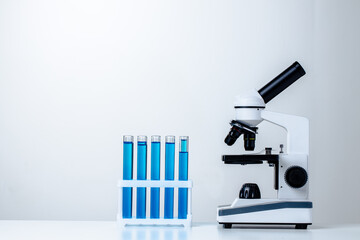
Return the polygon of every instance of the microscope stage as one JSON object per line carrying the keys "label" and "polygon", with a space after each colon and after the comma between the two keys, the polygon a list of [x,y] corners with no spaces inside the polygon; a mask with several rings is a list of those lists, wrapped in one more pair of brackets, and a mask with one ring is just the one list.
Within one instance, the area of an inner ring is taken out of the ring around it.
{"label": "microscope stage", "polygon": [[279,160],[279,155],[275,154],[259,155],[261,154],[245,154],[241,155],[223,155],[222,158],[225,164],[240,164],[244,165],[249,164],[261,164],[265,161],[269,162],[267,163],[272,163],[277,164]]}

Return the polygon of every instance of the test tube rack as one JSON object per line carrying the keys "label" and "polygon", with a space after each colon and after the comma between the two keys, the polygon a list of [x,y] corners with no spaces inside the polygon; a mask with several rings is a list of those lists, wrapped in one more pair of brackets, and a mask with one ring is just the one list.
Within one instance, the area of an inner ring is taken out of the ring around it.
{"label": "test tube rack", "polygon": [[[118,183],[119,196],[118,207],[118,212],[117,219],[118,223],[121,227],[139,225],[137,226],[143,225],[147,226],[151,225],[166,226],[177,226],[190,227],[192,219],[192,190],[193,184],[191,180],[184,181],[172,180],[119,180]],[[162,217],[158,218],[152,218],[148,217],[144,218],[137,218],[133,216],[132,218],[122,218],[122,191],[124,187],[132,187],[134,192],[134,188],[140,187],[153,188],[151,187],[160,188],[188,188],[188,198],[187,219],[182,219],[176,218],[166,219]]]}

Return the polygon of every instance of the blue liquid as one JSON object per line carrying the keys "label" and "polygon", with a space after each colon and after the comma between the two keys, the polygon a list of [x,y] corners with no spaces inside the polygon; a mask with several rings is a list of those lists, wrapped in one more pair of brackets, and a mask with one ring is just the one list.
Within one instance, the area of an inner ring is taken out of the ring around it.
{"label": "blue liquid", "polygon": [[[137,179],[140,180],[146,180],[146,169],[147,149],[147,143],[145,142],[138,142],[137,147]],[[138,187],[137,190],[137,201],[136,218],[146,218],[146,188],[144,187]]]}
{"label": "blue liquid", "polygon": [[[174,180],[174,170],[175,150],[175,143],[166,143],[165,150],[165,180]],[[174,198],[174,188],[165,188],[165,192],[164,211],[164,218],[168,219],[172,219],[173,218]]]}
{"label": "blue liquid", "polygon": [[[160,142],[152,142],[151,145],[151,180],[160,180]],[[160,188],[151,188],[151,192],[150,211],[150,218],[159,218],[160,202]]]}
{"label": "blue liquid", "polygon": [[[186,188],[179,188],[178,201],[178,218],[181,219],[186,219],[187,217],[188,194],[188,189]],[[188,180],[188,152],[180,152],[179,155],[179,180]]]}
{"label": "blue liquid", "polygon": [[[132,180],[133,178],[133,142],[124,142],[123,147],[123,180]],[[125,218],[132,218],[132,188],[128,187],[124,187],[123,189],[122,210],[122,217]]]}

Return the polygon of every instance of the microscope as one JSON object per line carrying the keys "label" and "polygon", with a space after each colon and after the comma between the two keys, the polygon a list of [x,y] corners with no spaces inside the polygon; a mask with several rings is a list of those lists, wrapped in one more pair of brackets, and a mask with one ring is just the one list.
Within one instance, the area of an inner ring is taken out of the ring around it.
{"label": "microscope", "polygon": [[280,151],[276,153],[271,148],[267,148],[258,154],[224,155],[221,157],[225,164],[239,164],[243,165],[268,163],[270,167],[274,167],[275,176],[274,187],[277,192],[277,199],[271,199],[261,198],[261,193],[257,184],[253,183],[247,183],[243,184],[238,197],[234,201],[231,205],[225,205],[217,207],[217,221],[226,228],[231,228],[233,224],[243,224],[260,225],[264,224],[281,225],[295,225],[295,229],[307,229],[307,226],[312,224],[312,202],[308,200],[309,185],[308,172],[309,138],[309,122],[307,118],[279,113],[271,112],[265,110],[265,105],[280,93],[305,74],[304,69],[297,61],[258,91],[255,90],[244,95],[236,97],[235,104],[235,109],[236,113],[235,120],[230,121],[231,129],[225,139],[225,143],[230,146],[234,144],[239,137],[243,135],[244,145],[245,151],[253,151],[255,148],[255,143],[256,135],[258,130],[257,126],[264,120],[284,128],[287,132],[287,140],[286,151],[284,152],[282,143],[280,146]]}

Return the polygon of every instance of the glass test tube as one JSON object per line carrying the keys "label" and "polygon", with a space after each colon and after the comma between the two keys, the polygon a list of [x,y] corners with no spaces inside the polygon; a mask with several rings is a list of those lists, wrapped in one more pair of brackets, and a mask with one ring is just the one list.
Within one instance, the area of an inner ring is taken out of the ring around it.
{"label": "glass test tube", "polygon": [[[188,180],[188,149],[189,137],[187,136],[180,136],[179,149],[179,179],[180,181],[184,181]],[[178,197],[178,218],[181,219],[186,219],[187,217],[188,195],[188,189],[186,188],[179,188]]]}
{"label": "glass test tube", "polygon": [[[160,147],[161,137],[157,135],[155,135],[151,137],[151,180],[160,180]],[[151,191],[150,212],[150,218],[159,218],[160,204],[160,188],[156,187],[152,188],[151,187]]]}
{"label": "glass test tube", "polygon": [[[147,137],[145,136],[138,136],[137,139],[137,180],[146,180],[147,160]],[[137,199],[136,218],[146,218],[146,188],[144,187],[138,187],[137,190]]]}
{"label": "glass test tube", "polygon": [[[128,135],[124,135],[126,136],[123,136],[123,180],[132,180],[133,178],[133,143],[134,139],[133,136]],[[132,188],[130,187],[124,187],[123,189],[122,202],[122,217],[125,218],[132,218]]]}
{"label": "glass test tube", "polygon": [[[166,136],[165,141],[165,180],[174,180],[174,173],[175,151],[175,136]],[[174,188],[165,188],[164,212],[164,218],[167,219],[171,219],[173,218],[174,198]]]}

